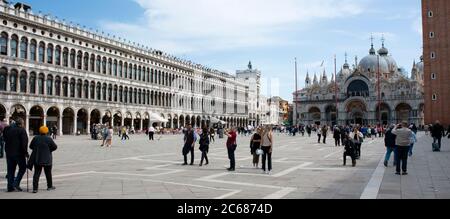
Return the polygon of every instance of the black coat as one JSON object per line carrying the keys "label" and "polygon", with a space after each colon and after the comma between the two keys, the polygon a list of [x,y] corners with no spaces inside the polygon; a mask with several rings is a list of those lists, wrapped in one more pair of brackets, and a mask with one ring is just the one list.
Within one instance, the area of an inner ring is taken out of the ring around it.
{"label": "black coat", "polygon": [[385,136],[385,146],[391,148],[395,148],[396,146],[396,135],[392,134],[392,129],[390,129],[386,131]]}
{"label": "black coat", "polygon": [[341,137],[341,130],[337,129],[334,129],[333,135],[334,139],[340,139]]}
{"label": "black coat", "polygon": [[445,131],[443,126],[439,124],[436,124],[435,126],[434,124],[431,131],[432,137],[439,138],[443,138],[441,137],[445,136]]}
{"label": "black coat", "polygon": [[200,151],[204,152],[208,152],[209,150],[209,146],[210,142],[209,138],[208,133],[202,133],[200,137],[200,142],[199,140],[200,147]]}
{"label": "black coat", "polygon": [[56,150],[57,149],[57,145],[55,143],[50,137],[40,135],[42,136],[35,136],[30,145],[30,149],[32,149],[32,153],[30,159],[29,164],[32,164],[40,166],[52,166],[53,163],[52,152]]}
{"label": "black coat", "polygon": [[15,125],[11,125],[13,126],[6,127],[4,130],[3,134],[3,138],[5,142],[5,151],[7,156],[12,156],[10,157],[19,156],[24,156],[28,155],[27,147],[28,143],[28,136],[24,128],[21,128]]}

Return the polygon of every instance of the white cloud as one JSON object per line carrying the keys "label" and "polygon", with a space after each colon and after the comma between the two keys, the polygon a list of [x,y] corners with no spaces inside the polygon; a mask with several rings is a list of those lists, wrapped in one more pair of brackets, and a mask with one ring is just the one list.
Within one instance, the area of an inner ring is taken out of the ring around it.
{"label": "white cloud", "polygon": [[191,0],[187,1],[173,0],[133,0],[145,10],[139,23],[102,22],[102,26],[107,30],[145,44],[151,45],[173,53],[179,53],[203,50],[218,50],[258,46],[266,46],[288,44],[296,40],[289,37],[292,32],[319,19],[329,19],[346,17],[360,14],[364,12],[367,0],[264,0]]}

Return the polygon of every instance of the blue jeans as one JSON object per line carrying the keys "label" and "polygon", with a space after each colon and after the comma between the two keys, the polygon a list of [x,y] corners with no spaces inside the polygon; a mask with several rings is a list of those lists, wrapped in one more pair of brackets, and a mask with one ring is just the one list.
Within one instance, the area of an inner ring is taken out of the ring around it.
{"label": "blue jeans", "polygon": [[[9,191],[10,190],[14,188],[20,186],[21,181],[26,171],[26,160],[25,156],[7,156],[7,165],[8,185],[7,187]],[[16,167],[19,166],[19,170],[17,175],[15,178]]]}
{"label": "blue jeans", "polygon": [[414,144],[411,144],[410,147],[409,152],[409,156],[412,156],[413,154],[413,152]]}
{"label": "blue jeans", "polygon": [[397,159],[397,147],[387,147],[387,153],[386,151],[385,161],[388,162],[389,162],[390,158],[392,153],[394,153],[394,160],[396,163]]}

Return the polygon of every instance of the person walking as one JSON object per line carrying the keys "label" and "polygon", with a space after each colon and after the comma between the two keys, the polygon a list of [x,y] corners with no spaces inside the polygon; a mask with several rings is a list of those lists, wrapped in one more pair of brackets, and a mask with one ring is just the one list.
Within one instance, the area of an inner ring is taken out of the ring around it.
{"label": "person walking", "polygon": [[213,127],[211,127],[209,132],[210,138],[210,142],[215,142],[215,133],[216,135],[215,130]]}
{"label": "person walking", "polygon": [[102,139],[102,143],[101,147],[104,147],[106,142],[107,142],[108,130],[107,126],[105,126],[101,129]]}
{"label": "person walking", "polygon": [[251,139],[250,147],[251,149],[251,153],[253,156],[253,167],[255,168],[259,168],[259,162],[260,154],[258,154],[258,150],[262,149],[261,148],[261,142],[262,136],[261,138],[262,132],[260,128],[258,128],[256,132],[253,135]]}
{"label": "person walking", "polygon": [[336,147],[341,146],[341,140],[340,142],[341,136],[341,132],[342,132],[336,125],[333,131],[333,136],[335,140],[335,145]]}
{"label": "person walking", "polygon": [[184,140],[183,152],[184,160],[183,166],[188,165],[187,160],[187,156],[190,152],[191,154],[191,161],[190,165],[194,165],[194,148],[196,140],[196,135],[192,129],[192,126],[189,125],[185,131]]}
{"label": "person walking", "polygon": [[317,129],[318,142],[320,145],[321,141],[322,133],[322,129],[320,127],[318,128]]}
{"label": "person walking", "polygon": [[237,148],[237,135],[236,130],[233,126],[230,131],[226,130],[225,129],[225,134],[228,138],[226,143],[228,154],[228,155],[230,162],[230,168],[228,168],[228,171],[235,171],[235,152]]}
{"label": "person walking", "polygon": [[348,134],[345,134],[344,140],[343,140],[342,144],[343,144],[345,148],[344,147],[343,161],[343,165],[346,166],[347,161],[347,157],[350,156],[352,160],[352,166],[355,167],[356,165],[356,147],[354,141],[351,139],[350,138]]}
{"label": "person walking", "polygon": [[206,127],[204,127],[200,136],[199,145],[200,143],[200,148],[199,148],[202,153],[200,165],[200,167],[203,166],[203,161],[206,160],[206,164],[204,165],[208,165],[209,163],[208,157],[207,155],[209,151],[209,146],[210,142],[208,130]]}
{"label": "person walking", "polygon": [[417,144],[417,137],[416,133],[412,130],[411,129],[412,133],[410,140],[410,144],[409,153],[408,152],[409,157],[412,157],[413,155],[413,149],[416,142]]}
{"label": "person walking", "polygon": [[[264,152],[262,156],[262,168],[264,173],[267,174],[271,174],[272,168],[272,160],[273,140],[273,135],[272,130],[268,125],[265,130],[263,134],[261,144],[261,148],[263,151]],[[266,169],[266,159],[267,161],[268,169]]]}
{"label": "person walking", "polygon": [[106,146],[109,148],[111,148],[112,144],[113,137],[114,133],[113,127],[111,126],[109,126],[108,130],[107,128],[106,142]]}
{"label": "person walking", "polygon": [[328,134],[328,130],[329,130],[327,125],[324,125],[322,129],[323,144],[326,144],[326,139]]}
{"label": "person walking", "polygon": [[34,137],[30,144],[30,148],[32,151],[29,162],[28,163],[28,167],[31,171],[34,166],[33,187],[33,193],[38,193],[39,181],[42,171],[43,168],[45,173],[47,184],[47,190],[49,191],[57,189],[53,186],[52,175],[52,171],[53,161],[52,152],[57,151],[57,146],[53,140],[53,139],[47,136],[49,131],[47,127],[43,126],[39,129],[39,136]]}
{"label": "person walking", "polygon": [[[26,160],[29,156],[27,148],[28,144],[28,136],[26,131],[23,127],[24,123],[23,119],[19,118],[11,125],[7,127],[3,130],[3,136],[5,143],[5,149],[7,164],[7,191],[10,192],[19,191],[23,191],[20,187],[21,181],[26,171]],[[20,168],[16,176],[15,174],[17,165]]]}
{"label": "person walking", "polygon": [[308,135],[308,137],[311,137],[312,131],[312,129],[310,125],[309,124],[306,128],[306,131]]}
{"label": "person walking", "polygon": [[445,136],[445,132],[444,128],[440,123],[440,121],[436,121],[436,122],[433,126],[431,130],[432,137],[433,137],[434,144],[438,144],[439,151],[440,151],[442,144],[441,146],[442,141],[442,137]]}
{"label": "person walking", "polygon": [[58,129],[56,125],[54,125],[51,130],[51,134],[53,139],[56,140]]}
{"label": "person walking", "polygon": [[386,152],[384,164],[385,167],[388,167],[388,163],[393,152],[394,154],[394,166],[396,166],[397,158],[397,152],[396,139],[396,135],[392,134],[392,131],[395,127],[395,125],[391,125],[387,131],[386,131],[384,140],[385,142]]}
{"label": "person walking", "polygon": [[[396,175],[408,175],[407,169],[408,155],[409,150],[411,142],[412,134],[413,132],[408,128],[408,123],[406,122],[402,122],[402,123],[397,125],[392,132],[392,134],[396,135],[396,144],[398,152],[398,154],[396,164],[397,164],[396,171]],[[402,169],[403,173],[400,173]]]}
{"label": "person walking", "polygon": [[340,133],[341,143],[344,147],[345,146],[344,141],[348,139],[347,138],[349,134],[348,132],[347,132],[345,127],[341,127],[340,129]]}
{"label": "person walking", "polygon": [[154,141],[155,128],[152,126],[151,126],[148,131],[149,136],[149,140],[152,141]]}
{"label": "person walking", "polygon": [[362,133],[357,129],[359,128],[354,128],[353,132],[350,135],[350,136],[354,143],[356,152],[356,159],[360,159],[361,155],[361,148],[363,141],[364,137],[363,133]]}

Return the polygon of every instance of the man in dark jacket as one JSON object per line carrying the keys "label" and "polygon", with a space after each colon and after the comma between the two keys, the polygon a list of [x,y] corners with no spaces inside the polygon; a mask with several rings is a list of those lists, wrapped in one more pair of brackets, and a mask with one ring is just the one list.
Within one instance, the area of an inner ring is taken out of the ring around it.
{"label": "man in dark jacket", "polygon": [[336,147],[341,146],[341,140],[340,142],[341,136],[341,130],[336,126],[334,129],[333,133],[333,137],[335,140],[335,145]]}
{"label": "man in dark jacket", "polygon": [[[7,190],[8,192],[21,191],[20,184],[22,178],[26,171],[26,158],[29,157],[27,149],[28,143],[28,135],[23,127],[24,123],[23,119],[18,118],[16,122],[9,127],[5,128],[4,133],[5,149],[7,161],[7,169],[8,181]],[[15,176],[16,168],[19,165],[19,170],[17,176]]]}
{"label": "man in dark jacket", "polygon": [[52,154],[57,148],[57,146],[51,138],[47,136],[48,132],[48,128],[44,126],[39,129],[40,135],[35,137],[31,142],[30,147],[32,151],[30,159],[28,168],[32,170],[32,165],[34,166],[35,170],[33,178],[33,193],[37,193],[38,189],[40,174],[41,176],[42,169],[44,169],[45,174],[47,182],[47,191],[54,190],[52,179],[52,169],[53,159]]}
{"label": "man in dark jacket", "polygon": [[188,165],[187,160],[187,156],[190,152],[191,154],[191,161],[190,165],[194,165],[194,149],[196,138],[195,132],[193,131],[191,126],[188,126],[184,137],[184,144],[183,151],[184,161],[183,165]]}
{"label": "man in dark jacket", "polygon": [[397,149],[396,142],[396,135],[392,134],[392,131],[394,127],[393,125],[386,131],[384,140],[385,142],[385,146],[387,151],[386,153],[384,165],[386,167],[388,167],[388,165],[392,152],[394,152],[394,166],[396,166],[396,162],[397,152],[396,147]]}
{"label": "man in dark jacket", "polygon": [[439,149],[441,149],[441,145],[442,137],[445,136],[445,132],[444,128],[440,123],[440,121],[436,121],[435,125],[433,125],[431,132],[433,139],[434,139],[434,143],[438,143],[439,147]]}

